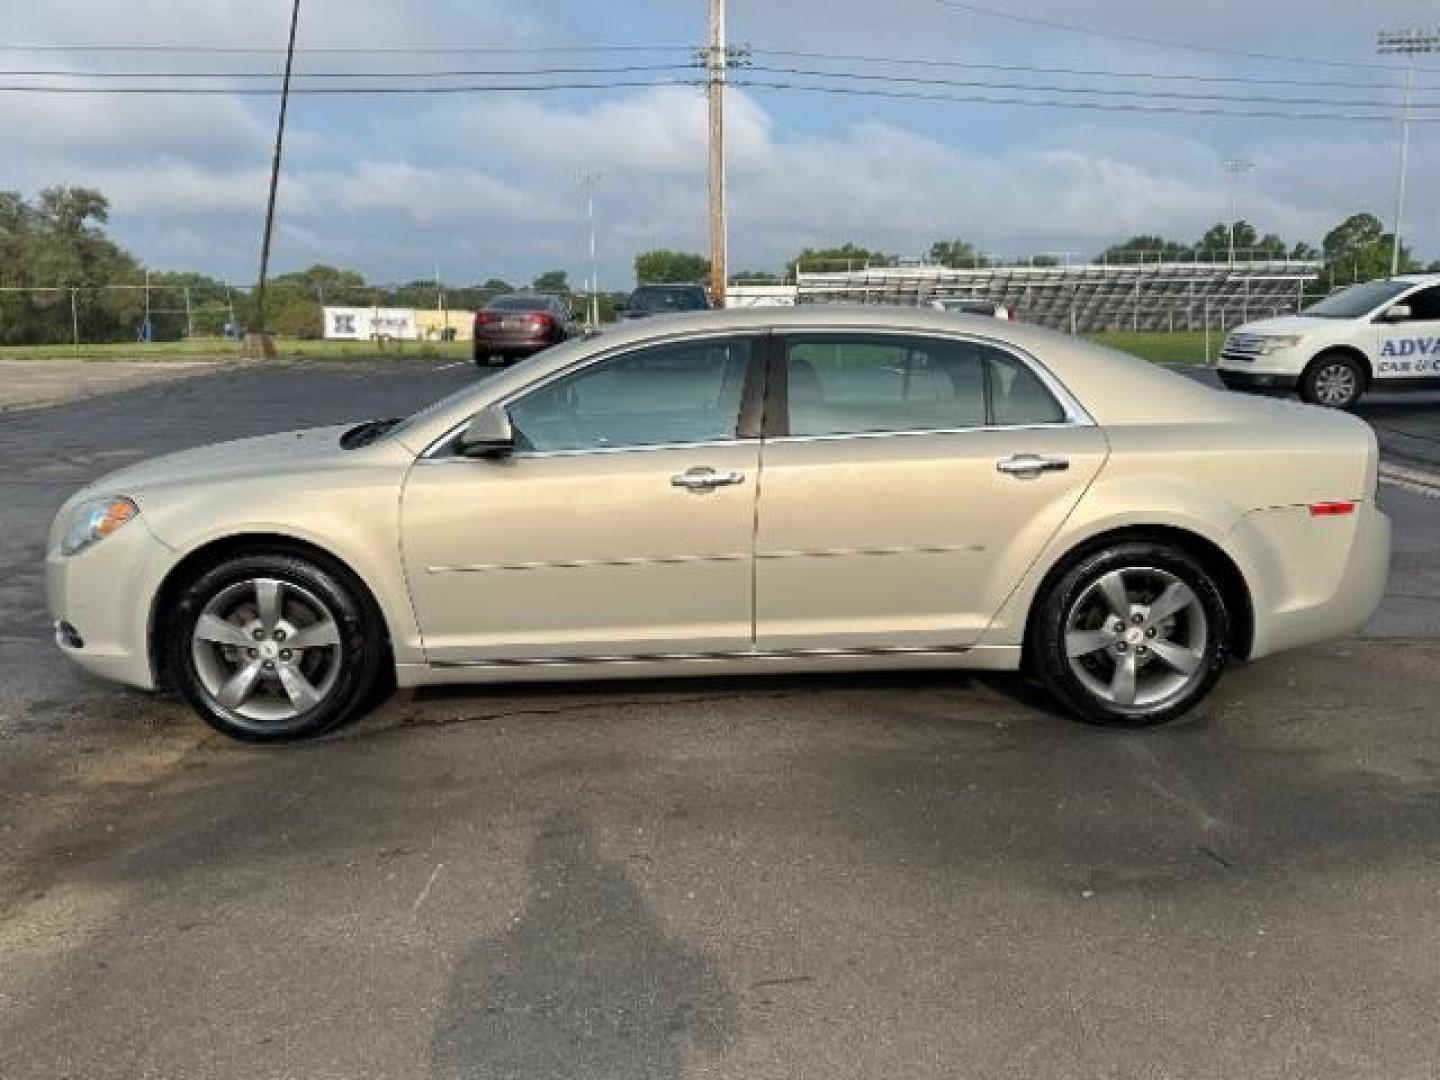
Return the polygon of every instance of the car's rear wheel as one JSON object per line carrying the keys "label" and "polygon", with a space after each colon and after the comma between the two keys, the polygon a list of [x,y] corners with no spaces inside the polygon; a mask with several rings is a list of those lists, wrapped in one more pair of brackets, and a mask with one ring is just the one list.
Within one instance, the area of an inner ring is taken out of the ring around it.
{"label": "car's rear wheel", "polygon": [[1335,409],[1350,409],[1358,402],[1365,388],[1365,374],[1358,362],[1348,354],[1332,352],[1319,356],[1308,365],[1299,382],[1301,398],[1309,403]]}
{"label": "car's rear wheel", "polygon": [[174,686],[206,721],[224,734],[252,742],[283,742],[317,735],[352,718],[372,701],[387,664],[382,623],[358,584],[339,568],[285,553],[243,555],[227,560],[194,578],[181,592],[167,619],[166,653]]}
{"label": "car's rear wheel", "polygon": [[1064,572],[1042,597],[1030,644],[1032,665],[1050,693],[1079,719],[1095,723],[1139,728],[1165,722],[1188,712],[1209,693],[1228,661],[1230,625],[1223,594],[1206,567],[1183,549],[1161,543],[1127,542],[1084,556]]}

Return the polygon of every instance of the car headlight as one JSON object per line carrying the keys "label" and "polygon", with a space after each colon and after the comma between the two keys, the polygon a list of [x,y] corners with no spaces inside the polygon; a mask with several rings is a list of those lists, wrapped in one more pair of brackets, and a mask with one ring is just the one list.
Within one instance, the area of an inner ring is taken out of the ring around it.
{"label": "car headlight", "polygon": [[1303,340],[1301,336],[1272,336],[1263,338],[1260,351],[1262,355],[1266,355],[1295,347]]}
{"label": "car headlight", "polygon": [[139,514],[139,507],[127,497],[109,497],[86,501],[77,506],[70,512],[60,544],[60,553],[68,557],[82,552],[120,529]]}

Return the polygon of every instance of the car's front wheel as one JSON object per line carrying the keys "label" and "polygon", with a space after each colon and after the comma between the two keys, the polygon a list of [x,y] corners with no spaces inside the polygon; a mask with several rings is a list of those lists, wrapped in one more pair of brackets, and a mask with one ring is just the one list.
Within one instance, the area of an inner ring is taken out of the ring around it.
{"label": "car's front wheel", "polygon": [[1366,378],[1360,364],[1350,355],[1332,352],[1319,356],[1308,365],[1300,380],[1299,386],[1301,398],[1308,403],[1336,409],[1350,409],[1358,402],[1365,388]]}
{"label": "car's front wheel", "polygon": [[314,559],[278,552],[235,556],[198,575],[181,590],[166,618],[166,651],[172,683],[197,712],[221,733],[252,742],[283,742],[317,735],[352,718],[371,701],[387,665],[381,621],[359,586],[343,570]]}
{"label": "car's front wheel", "polygon": [[1030,642],[1032,666],[1050,693],[1081,720],[1133,728],[1163,723],[1189,711],[1210,692],[1229,659],[1230,621],[1221,589],[1205,566],[1183,549],[1160,543],[1126,542],[1082,557],[1055,580],[1041,599]]}

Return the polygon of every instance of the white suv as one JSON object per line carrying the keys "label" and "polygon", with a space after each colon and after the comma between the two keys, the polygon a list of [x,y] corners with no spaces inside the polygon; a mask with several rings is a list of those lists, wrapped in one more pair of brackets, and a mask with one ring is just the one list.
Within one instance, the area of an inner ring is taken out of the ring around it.
{"label": "white suv", "polygon": [[1243,324],[1227,337],[1218,364],[1219,377],[1229,389],[1296,389],[1307,402],[1335,408],[1351,408],[1367,390],[1440,390],[1440,274],[1404,276],[1355,285],[1335,293],[1297,315]]}

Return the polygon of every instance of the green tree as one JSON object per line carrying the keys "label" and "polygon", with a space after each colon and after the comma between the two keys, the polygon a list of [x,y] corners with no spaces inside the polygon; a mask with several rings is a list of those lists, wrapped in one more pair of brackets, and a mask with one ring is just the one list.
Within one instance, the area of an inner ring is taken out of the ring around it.
{"label": "green tree", "polygon": [[537,291],[557,293],[568,293],[570,289],[567,272],[563,270],[551,270],[541,274],[533,281],[532,286]]}
{"label": "green tree", "polygon": [[951,268],[972,267],[985,267],[990,265],[990,261],[979,252],[971,242],[959,239],[935,241],[929,249],[928,261],[938,265]]}
{"label": "green tree", "polygon": [[635,275],[638,284],[656,284],[669,283],[678,284],[707,283],[710,275],[710,261],[701,254],[660,249],[638,253],[634,260]]}
{"label": "green tree", "polygon": [[798,272],[831,272],[864,269],[868,267],[887,267],[896,265],[897,261],[894,256],[862,247],[850,242],[846,242],[838,246],[818,249],[806,248],[786,266],[786,279],[793,280]]}
{"label": "green tree", "polygon": [[[1351,216],[1327,234],[1321,244],[1330,280],[1337,283],[1346,283],[1386,277],[1390,274],[1394,235],[1386,232],[1380,220],[1372,214],[1362,212]],[[1399,265],[1402,272],[1412,271],[1419,266],[1403,242],[1399,247]]]}
{"label": "green tree", "polygon": [[1139,234],[1107,249],[1101,255],[1101,262],[1121,264],[1161,261],[1174,261],[1188,256],[1192,250],[1188,245],[1151,234]]}
{"label": "green tree", "polygon": [[1048,254],[1038,254],[1031,257],[1030,262],[1032,266],[1039,267],[1055,267],[1059,265],[1059,260],[1056,256]]}
{"label": "green tree", "polygon": [[[1194,254],[1200,261],[1221,262],[1228,260],[1232,245],[1232,223],[1219,222],[1209,228],[1195,245]],[[1262,246],[1262,241],[1257,229],[1250,223],[1242,220],[1233,223],[1233,248],[1236,253],[1252,258],[1251,253]],[[1283,242],[1274,237],[1283,249]]]}
{"label": "green tree", "polygon": [[729,284],[734,285],[750,285],[761,286],[778,285],[783,282],[779,275],[765,271],[744,270],[730,275]]}

